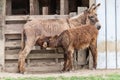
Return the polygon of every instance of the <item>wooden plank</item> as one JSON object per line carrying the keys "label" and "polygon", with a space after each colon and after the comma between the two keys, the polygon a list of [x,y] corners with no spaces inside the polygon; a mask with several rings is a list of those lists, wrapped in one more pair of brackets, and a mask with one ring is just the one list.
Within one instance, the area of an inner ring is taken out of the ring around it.
{"label": "wooden plank", "polygon": [[42,15],[48,15],[48,7],[42,7]]}
{"label": "wooden plank", "polygon": [[[55,53],[55,51],[53,50],[46,50],[42,49],[40,50],[32,50],[31,53],[36,54],[37,53],[42,54],[47,53],[52,54],[50,53]],[[14,54],[19,53],[17,52],[21,49],[14,49],[10,50],[6,50],[5,53],[8,54]],[[63,54],[63,52],[59,53],[62,54]]]}
{"label": "wooden plank", "polygon": [[98,60],[97,63],[98,61],[97,68],[100,69],[106,69],[107,67],[107,63],[106,56],[107,58],[106,54],[107,56],[107,51],[106,46],[107,48],[106,43],[106,36],[107,38],[106,33],[107,33],[106,30],[106,12],[105,8],[106,4],[105,5],[105,0],[96,0],[96,3],[101,3],[101,4],[97,11],[99,22],[100,20],[101,26],[102,24],[100,31],[99,29],[99,33],[97,43],[98,56]]}
{"label": "wooden plank", "polygon": [[[5,65],[4,57],[5,53],[4,50],[5,52],[4,41],[5,43],[4,38],[4,30],[5,22],[6,8],[6,0],[1,0],[1,4],[0,2],[1,6],[1,9],[2,13],[1,11],[2,18],[2,22],[0,23],[2,26],[2,34],[0,34],[1,35],[0,42],[0,64],[2,68],[3,71],[4,69],[4,63]],[[0,25],[0,27],[1,27],[1,26]]]}
{"label": "wooden plank", "polygon": [[63,15],[68,14],[68,9],[69,11],[68,7],[69,9],[68,4],[68,0],[60,0],[60,15]]}
{"label": "wooden plank", "polygon": [[35,14],[34,11],[35,13],[34,6],[34,0],[30,0],[30,15],[34,15]]}
{"label": "wooden plank", "polygon": [[15,49],[13,50],[5,50],[5,54],[14,55],[15,54],[19,54],[17,53],[21,50],[19,49]]}
{"label": "wooden plank", "polygon": [[35,15],[39,15],[39,0],[34,0],[34,5]]}
{"label": "wooden plank", "polygon": [[[24,16],[23,15],[19,16],[6,16],[5,20],[8,21],[21,21],[26,20],[24,21],[28,20],[37,19],[55,19],[64,18],[68,18],[70,16],[66,15],[34,15],[30,16],[28,15]],[[28,18],[29,16],[29,19]]]}
{"label": "wooden plank", "polygon": [[11,15],[12,13],[12,0],[7,0],[6,7],[6,15]]}
{"label": "wooden plank", "polygon": [[78,53],[78,64],[81,65],[85,65],[87,60],[86,59],[86,49],[84,50],[79,50]]}
{"label": "wooden plank", "polygon": [[[116,49],[115,45],[116,47],[115,40],[116,39],[115,32],[115,0],[106,0],[106,12],[107,16],[106,14],[107,19],[107,23],[106,21],[107,27],[106,25],[107,29],[107,68],[110,69],[116,69],[116,61],[115,56],[116,58],[115,54],[116,56]],[[112,23],[111,21],[112,19]]]}
{"label": "wooden plank", "polygon": [[8,40],[20,40],[21,38],[21,34],[5,34],[5,38],[6,42]]}
{"label": "wooden plank", "polygon": [[39,4],[38,0],[30,0],[30,15],[38,15],[39,13]]}
{"label": "wooden plank", "polygon": [[[50,59],[59,58],[63,58],[63,54],[50,54],[42,53],[44,54],[37,53],[33,53],[35,54],[29,54],[27,58],[32,59]],[[12,54],[6,54],[5,57],[6,60],[11,60],[18,59],[18,54],[10,55]]]}
{"label": "wooden plank", "polygon": [[24,24],[8,24],[5,26],[5,30],[4,33],[7,34],[21,34],[21,33],[23,29]]}
{"label": "wooden plank", "polygon": [[21,41],[19,40],[13,40],[15,41],[11,40],[13,41],[6,41],[5,43],[5,47],[10,48],[16,48],[21,46]]}
{"label": "wooden plank", "polygon": [[120,7],[119,3],[120,5],[120,0],[116,0],[116,31],[117,41],[116,45],[117,43],[117,67],[119,70],[120,66],[120,21],[119,23],[120,19],[119,17],[120,15]]}
{"label": "wooden plank", "polygon": [[[58,71],[62,70],[63,66],[61,65],[56,65],[52,66],[42,66],[30,67],[26,67],[26,71],[27,73],[36,72],[34,73],[38,72],[41,73],[46,72],[44,73],[51,72],[60,72]],[[18,71],[18,67],[17,66],[14,66],[10,67],[5,67],[5,72],[11,72],[14,73],[12,72],[17,73]]]}

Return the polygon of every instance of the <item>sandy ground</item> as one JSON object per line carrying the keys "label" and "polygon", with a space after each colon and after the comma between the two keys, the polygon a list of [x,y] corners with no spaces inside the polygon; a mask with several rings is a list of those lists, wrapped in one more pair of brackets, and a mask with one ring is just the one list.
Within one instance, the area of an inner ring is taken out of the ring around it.
{"label": "sandy ground", "polygon": [[93,75],[91,76],[96,75],[103,75],[110,74],[119,73],[120,75],[120,70],[76,70],[78,71],[66,72],[62,73],[58,72],[52,73],[47,73],[33,74],[29,73],[23,74],[16,73],[12,73],[0,72],[0,77],[15,77],[13,78],[22,77],[56,77],[63,76],[67,77],[74,76],[86,76]]}

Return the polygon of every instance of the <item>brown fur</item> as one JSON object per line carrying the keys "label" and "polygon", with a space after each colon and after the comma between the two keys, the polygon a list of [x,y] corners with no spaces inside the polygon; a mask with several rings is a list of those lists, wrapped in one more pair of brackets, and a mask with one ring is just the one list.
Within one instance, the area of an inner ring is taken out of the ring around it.
{"label": "brown fur", "polygon": [[[25,59],[30,52],[32,48],[36,43],[37,42],[39,43],[38,39],[40,40],[45,38],[47,36],[52,36],[59,35],[62,31],[72,28],[74,28],[75,25],[76,27],[81,25],[85,25],[86,23],[86,17],[91,14],[93,14],[93,10],[91,13],[90,11],[92,10],[85,10],[83,14],[79,15],[78,16],[77,18],[63,19],[55,19],[39,20],[33,20],[28,22],[24,25],[22,40],[22,48],[19,53],[19,55],[18,68],[20,73],[24,73],[25,69]],[[26,41],[25,43],[24,37],[26,37]],[[39,45],[41,46],[41,42],[42,43],[41,41]],[[94,15],[96,14],[94,11]]]}
{"label": "brown fur", "polygon": [[93,18],[88,16],[89,23],[87,25],[81,26],[78,28],[71,29],[63,31],[59,36],[55,36],[51,38],[50,38],[48,42],[50,47],[61,47],[65,50],[64,65],[63,71],[67,71],[72,69],[73,61],[72,62],[73,58],[73,54],[75,50],[83,49],[88,48],[90,48],[91,54],[92,52],[93,60],[93,67],[96,68],[97,62],[97,44],[96,44],[97,42],[98,30],[95,25],[95,23],[99,22],[98,21],[97,18],[93,19]]}

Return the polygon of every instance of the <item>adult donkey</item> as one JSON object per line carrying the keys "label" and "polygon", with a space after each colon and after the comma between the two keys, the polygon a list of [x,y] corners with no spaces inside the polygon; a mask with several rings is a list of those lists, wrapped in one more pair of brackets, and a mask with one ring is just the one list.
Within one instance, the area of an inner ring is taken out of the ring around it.
{"label": "adult donkey", "polygon": [[[94,3],[90,8],[86,10],[82,13],[74,17],[67,19],[52,19],[40,20],[36,19],[38,20],[33,20],[26,23],[24,26],[22,34],[22,48],[19,53],[18,68],[18,69],[20,73],[24,73],[25,71],[25,60],[27,56],[30,52],[32,48],[36,43],[38,39],[42,39],[48,36],[53,36],[58,35],[62,32],[67,29],[73,28],[81,25],[85,25],[86,23],[87,15],[96,15],[96,10],[99,5],[100,7],[100,4],[97,4],[96,7]],[[26,41],[24,40],[25,38],[26,36]]]}

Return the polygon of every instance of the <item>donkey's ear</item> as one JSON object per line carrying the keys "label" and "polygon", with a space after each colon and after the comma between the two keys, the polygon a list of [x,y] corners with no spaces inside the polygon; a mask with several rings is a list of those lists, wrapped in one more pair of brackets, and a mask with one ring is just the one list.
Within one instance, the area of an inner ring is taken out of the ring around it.
{"label": "donkey's ear", "polygon": [[90,12],[93,8],[95,5],[94,3],[93,3],[88,10]]}
{"label": "donkey's ear", "polygon": [[89,13],[89,9],[87,9],[84,11],[84,15],[85,14]]}
{"label": "donkey's ear", "polygon": [[99,3],[92,9],[95,10],[102,4]]}

